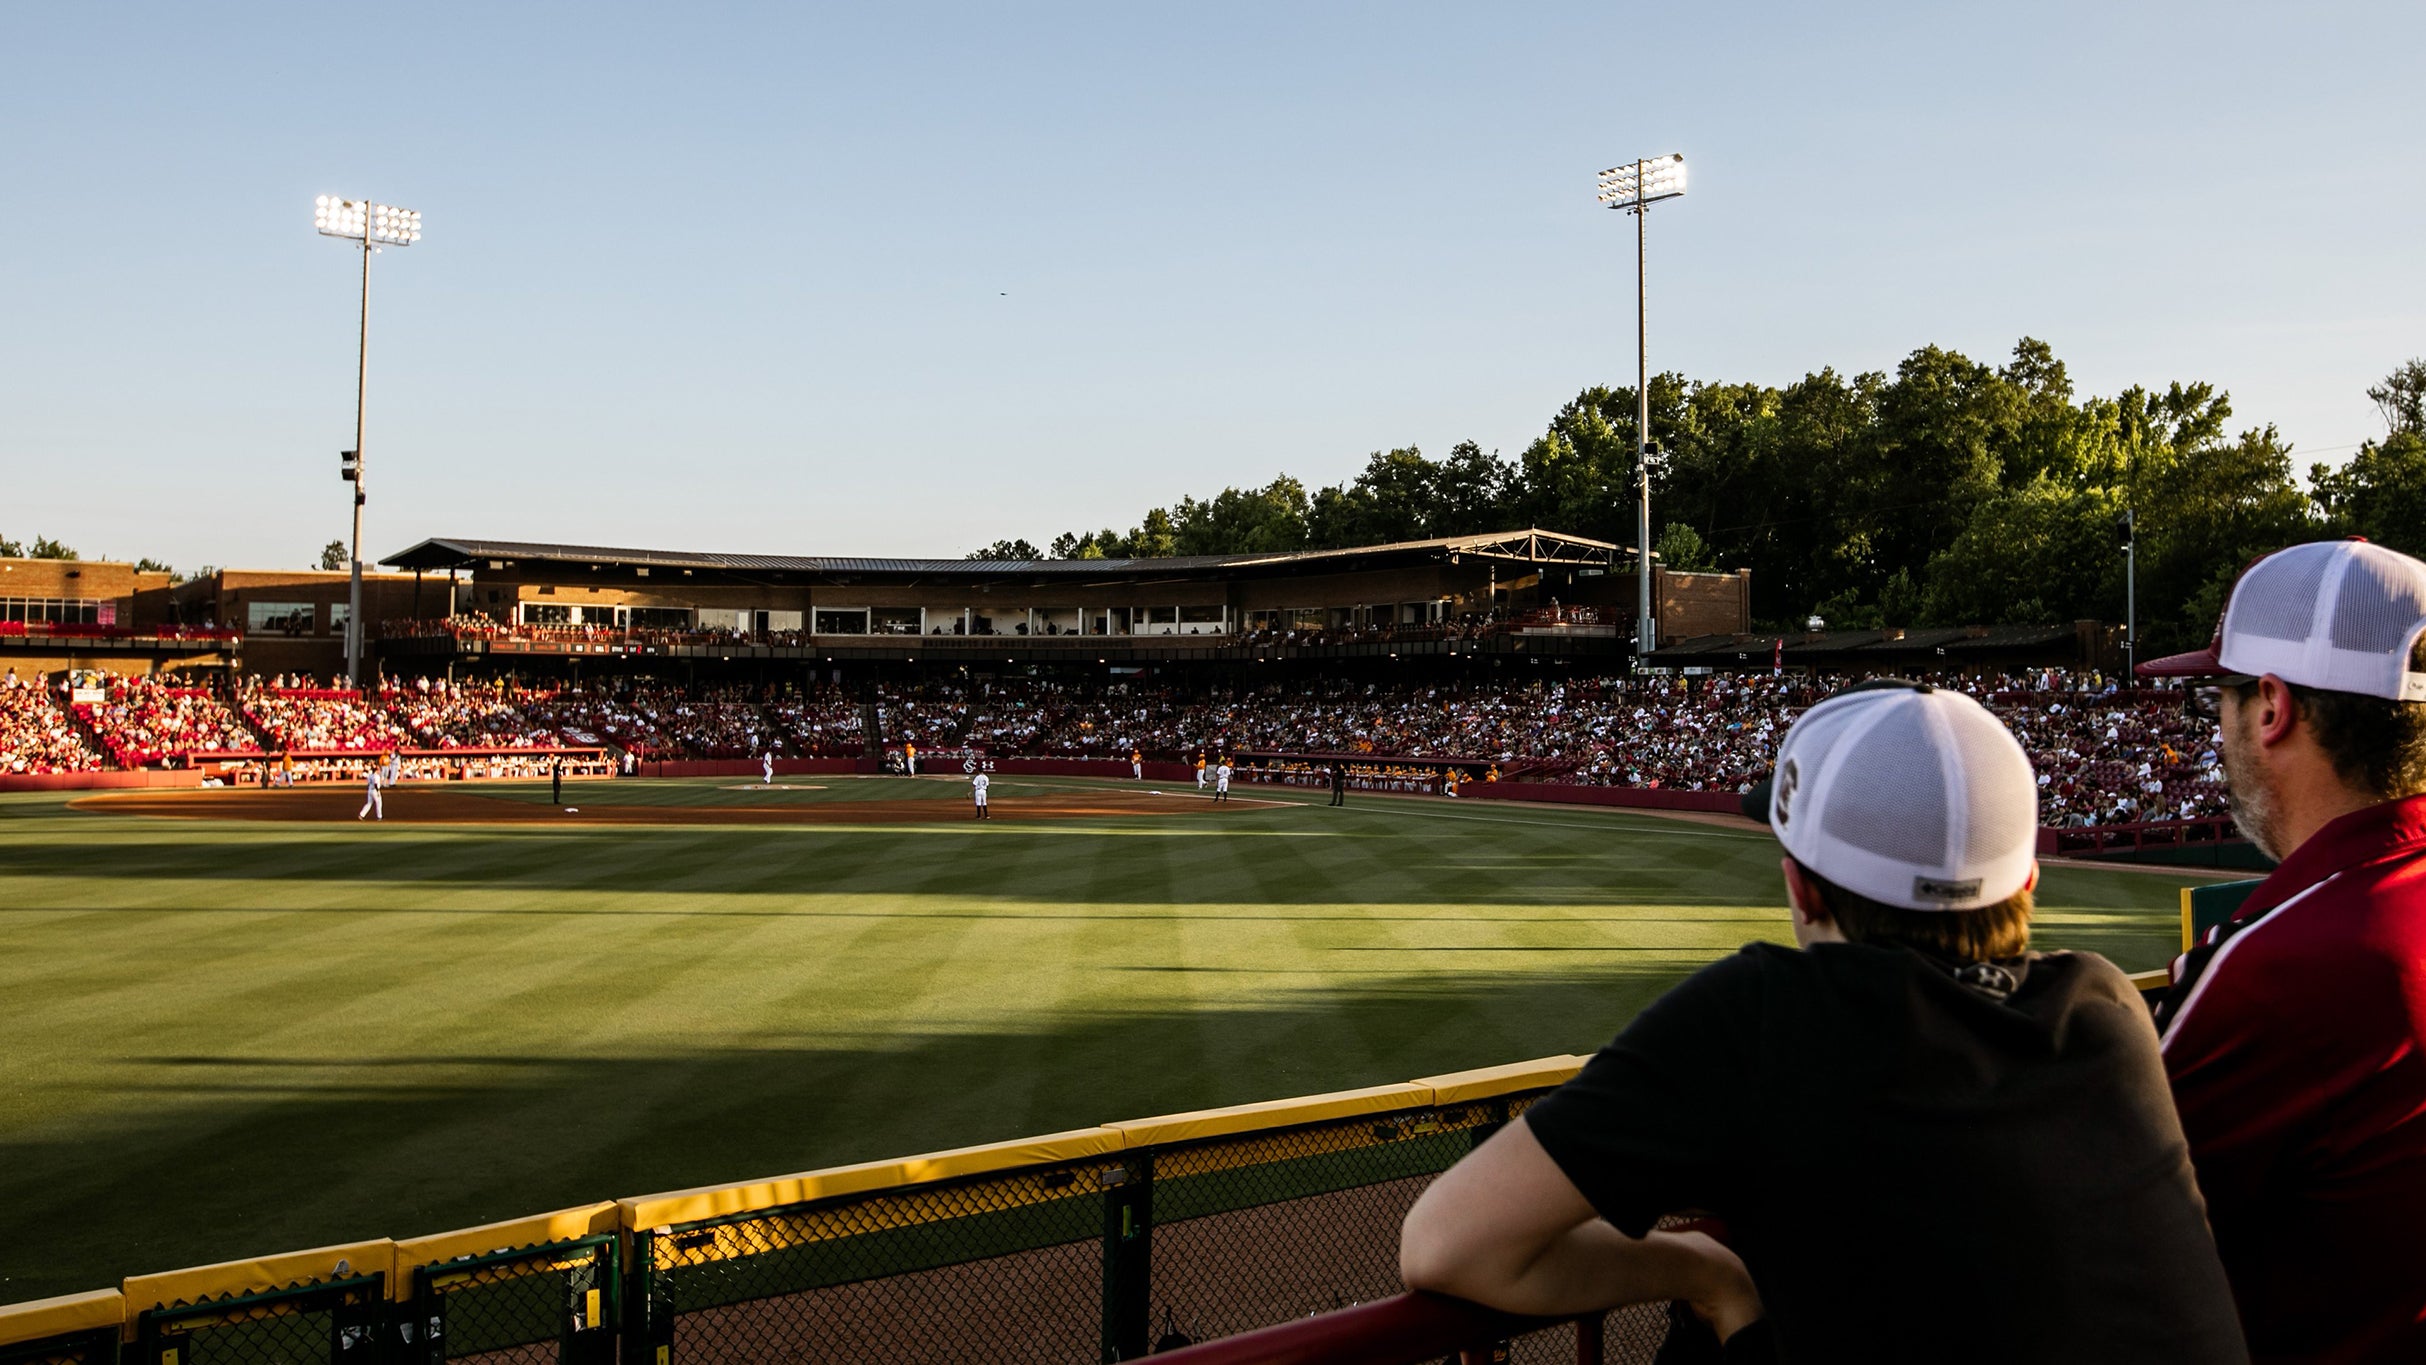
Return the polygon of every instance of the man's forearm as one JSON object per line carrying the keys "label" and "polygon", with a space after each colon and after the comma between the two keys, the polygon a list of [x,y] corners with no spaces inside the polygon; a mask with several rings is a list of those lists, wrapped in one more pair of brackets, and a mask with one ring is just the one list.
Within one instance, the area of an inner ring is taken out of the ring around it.
{"label": "man's forearm", "polygon": [[1505,1311],[1549,1318],[1592,1312],[1627,1304],[1699,1297],[1706,1293],[1713,1273],[1700,1254],[1675,1239],[1655,1233],[1644,1239],[1632,1239],[1598,1218],[1576,1225],[1547,1245],[1531,1262],[1495,1274],[1474,1266],[1475,1274],[1453,1276],[1453,1282],[1435,1288]]}

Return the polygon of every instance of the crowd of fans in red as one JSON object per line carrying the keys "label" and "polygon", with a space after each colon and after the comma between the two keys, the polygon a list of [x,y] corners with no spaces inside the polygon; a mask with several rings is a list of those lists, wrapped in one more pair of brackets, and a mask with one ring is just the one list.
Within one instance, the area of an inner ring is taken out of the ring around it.
{"label": "crowd of fans in red", "polygon": [[[1140,683],[1075,686],[1046,681],[882,686],[868,702],[834,688],[760,684],[687,688],[649,679],[616,678],[583,686],[530,687],[424,679],[394,680],[369,698],[293,676],[246,680],[229,699],[155,680],[110,678],[75,694],[12,677],[0,689],[0,772],[50,772],[176,764],[192,753],[375,752],[398,750],[609,748],[648,758],[848,757],[865,753],[871,743],[1069,758],[1191,757],[1198,753],[1339,754],[1524,764],[1529,779],[1702,791],[1744,791],[1769,770],[1776,744],[1801,709],[1853,680],[1844,676],[1722,674],[1475,685],[1316,684],[1205,692]],[[2009,675],[1949,675],[1929,680],[1979,696],[2018,735],[2039,772],[2044,824],[2071,826],[2214,817],[2226,811],[2212,730],[2192,724],[2176,691],[2129,690],[2099,675],[2045,670]]]}

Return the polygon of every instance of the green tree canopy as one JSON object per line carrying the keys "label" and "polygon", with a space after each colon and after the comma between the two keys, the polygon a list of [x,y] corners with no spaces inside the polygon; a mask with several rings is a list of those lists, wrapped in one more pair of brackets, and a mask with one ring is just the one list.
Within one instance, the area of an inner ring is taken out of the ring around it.
{"label": "green tree canopy", "polygon": [[[1796,625],[1815,612],[1838,624],[1948,625],[2122,619],[2125,557],[2115,517],[2133,513],[2143,650],[2203,641],[2233,577],[2250,556],[2317,534],[2357,533],[2408,549],[2426,548],[2426,363],[2410,360],[2369,391],[2390,431],[2341,466],[2313,465],[2305,491],[2293,477],[2292,450],[2270,426],[2235,430],[2229,396],[2202,382],[2133,387],[2109,397],[2077,395],[2065,366],[2045,342],[2024,337],[2001,363],[1987,364],[1935,345],[1916,349],[1891,371],[1847,375],[1825,367],[1784,386],[1654,375],[1649,388],[1652,504],[1669,564],[1752,570],[1755,620]],[[1513,461],[1463,441],[1437,462],[1412,445],[1371,452],[1354,478],[1312,492],[1292,477],[1154,508],[1130,531],[1066,532],[1052,543],[1056,557],[1152,557],[1341,547],[1535,526],[1629,544],[1635,538],[1637,403],[1632,387],[1592,386],[1561,407]]]}

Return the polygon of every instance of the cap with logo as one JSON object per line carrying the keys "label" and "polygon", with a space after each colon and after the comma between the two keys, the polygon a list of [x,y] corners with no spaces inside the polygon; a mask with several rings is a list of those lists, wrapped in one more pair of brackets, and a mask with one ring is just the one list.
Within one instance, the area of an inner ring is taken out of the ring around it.
{"label": "cap with logo", "polygon": [[2134,671],[2146,677],[2255,677],[2269,673],[2295,685],[2402,701],[2426,701],[2426,674],[2409,668],[2413,650],[2426,630],[2426,562],[2362,539],[2298,544],[2255,561],[2236,582],[2213,640],[2205,649],[2147,661]]}
{"label": "cap with logo", "polygon": [[1864,685],[1829,697],[1799,718],[1783,740],[1761,810],[1758,790],[1746,801],[1747,814],[1763,814],[1796,862],[1837,886],[1885,905],[1914,910],[1963,911],[2001,903],[2027,886],[2035,865],[2038,793],[2028,757],[2008,730],[1975,700],[1927,685],[1894,682]]}

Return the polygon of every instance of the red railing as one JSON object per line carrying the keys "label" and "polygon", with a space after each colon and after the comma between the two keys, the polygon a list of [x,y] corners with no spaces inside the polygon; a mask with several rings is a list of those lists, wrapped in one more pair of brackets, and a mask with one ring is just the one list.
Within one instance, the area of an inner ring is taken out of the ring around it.
{"label": "red railing", "polygon": [[66,639],[154,639],[188,641],[239,642],[243,636],[240,631],[226,628],[170,625],[134,626],[47,622],[0,621],[0,636],[15,637],[38,636]]}
{"label": "red railing", "polygon": [[[1488,1361],[1496,1343],[1559,1326],[1565,1320],[1509,1315],[1458,1299],[1411,1293],[1158,1354],[1154,1359],[1174,1365],[1426,1365],[1454,1353],[1469,1362]],[[1596,1365],[1602,1361],[1604,1314],[1576,1318],[1576,1361]]]}
{"label": "red railing", "polygon": [[2038,853],[2043,856],[2090,854],[2154,848],[2175,848],[2193,844],[2212,844],[2241,838],[2230,817],[2069,827],[2042,827],[2038,834]]}

